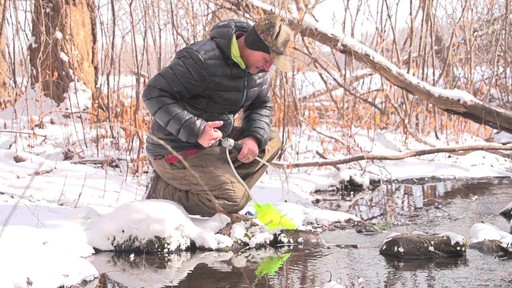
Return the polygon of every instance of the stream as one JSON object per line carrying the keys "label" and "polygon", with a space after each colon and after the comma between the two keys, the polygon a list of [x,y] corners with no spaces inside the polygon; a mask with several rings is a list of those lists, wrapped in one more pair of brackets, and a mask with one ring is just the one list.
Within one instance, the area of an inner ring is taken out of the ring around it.
{"label": "stream", "polygon": [[507,233],[510,228],[509,224],[498,212],[512,201],[512,180],[507,178],[461,180],[420,179],[383,185],[372,191],[359,193],[350,197],[341,197],[331,192],[325,192],[325,200],[319,206],[350,213],[375,224],[383,231],[379,233],[357,233],[354,229],[326,231],[320,234],[327,246],[311,250],[297,248],[253,250],[249,249],[235,254],[231,252],[215,252],[181,253],[168,256],[143,256],[115,255],[111,253],[99,253],[90,259],[105,279],[99,279],[113,287],[321,287],[332,287],[333,280],[339,283],[339,287],[512,287],[512,260],[504,260],[469,248],[465,258],[449,259],[403,261],[386,259],[378,253],[385,238],[393,232],[401,233],[419,231],[427,233],[455,232],[469,240],[470,226],[481,221],[491,223]]}

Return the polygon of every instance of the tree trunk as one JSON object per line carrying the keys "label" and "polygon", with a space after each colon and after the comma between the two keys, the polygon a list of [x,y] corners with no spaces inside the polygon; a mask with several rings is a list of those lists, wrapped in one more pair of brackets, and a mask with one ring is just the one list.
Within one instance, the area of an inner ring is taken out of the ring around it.
{"label": "tree trunk", "polygon": [[32,34],[34,41],[29,47],[30,57],[30,62],[33,72],[31,76],[32,84],[39,84],[39,88],[44,95],[52,99],[59,104],[66,100],[70,83],[77,81],[84,83],[94,94],[97,68],[96,56],[95,5],[94,0],[35,0],[32,18]]}
{"label": "tree trunk", "polygon": [[8,78],[9,72],[7,63],[6,46],[6,41],[4,25],[5,21],[5,8],[8,0],[0,0],[0,110],[6,107],[10,98],[8,94],[9,80],[9,76]]}

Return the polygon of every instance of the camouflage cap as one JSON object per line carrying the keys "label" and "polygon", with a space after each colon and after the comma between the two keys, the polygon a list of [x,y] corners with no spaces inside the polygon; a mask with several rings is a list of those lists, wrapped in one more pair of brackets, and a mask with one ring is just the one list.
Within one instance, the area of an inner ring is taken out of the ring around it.
{"label": "camouflage cap", "polygon": [[292,71],[292,63],[290,53],[294,43],[293,40],[293,34],[291,30],[278,15],[268,15],[260,18],[254,25],[254,29],[262,40],[267,44],[270,51],[270,55],[272,56],[272,60],[279,70],[286,72]]}

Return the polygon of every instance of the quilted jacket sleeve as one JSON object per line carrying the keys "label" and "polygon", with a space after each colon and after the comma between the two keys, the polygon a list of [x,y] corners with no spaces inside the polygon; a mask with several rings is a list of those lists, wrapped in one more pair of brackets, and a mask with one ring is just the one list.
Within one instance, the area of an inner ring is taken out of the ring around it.
{"label": "quilted jacket sleeve", "polygon": [[268,96],[269,90],[268,78],[266,78],[261,90],[257,96],[244,111],[243,122],[243,128],[244,126],[242,137],[253,136],[258,142],[259,149],[263,149],[268,144],[271,127],[272,111],[272,104],[269,94]]}
{"label": "quilted jacket sleeve", "polygon": [[190,97],[201,92],[207,87],[209,79],[207,68],[201,56],[191,49],[186,48],[179,51],[171,64],[152,77],[148,83],[142,95],[143,102],[154,118],[157,122],[179,138],[185,142],[193,143],[197,142],[198,138],[206,123],[203,119],[196,117],[187,111],[184,107],[183,101]]}

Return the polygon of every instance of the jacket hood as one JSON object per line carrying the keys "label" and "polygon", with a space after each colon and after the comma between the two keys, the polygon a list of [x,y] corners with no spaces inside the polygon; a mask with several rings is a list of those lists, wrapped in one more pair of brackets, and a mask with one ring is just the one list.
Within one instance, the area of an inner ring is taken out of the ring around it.
{"label": "jacket hood", "polygon": [[214,41],[222,52],[230,58],[231,58],[231,42],[234,36],[237,32],[241,32],[246,33],[252,28],[252,25],[246,22],[237,20],[230,19],[230,20],[221,21],[214,26],[209,33],[210,39]]}

